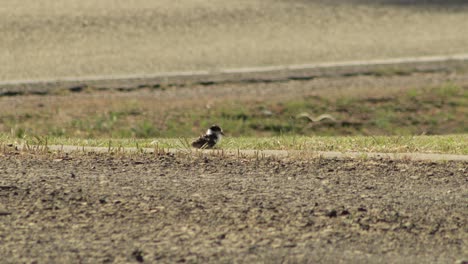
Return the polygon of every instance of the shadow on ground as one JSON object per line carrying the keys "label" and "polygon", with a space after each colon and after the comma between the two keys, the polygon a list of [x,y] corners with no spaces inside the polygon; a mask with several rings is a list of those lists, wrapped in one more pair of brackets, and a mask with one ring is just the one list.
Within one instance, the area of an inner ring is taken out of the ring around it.
{"label": "shadow on ground", "polygon": [[460,5],[464,5],[468,4],[468,2],[463,0],[387,0],[373,1],[363,0],[359,2],[379,3],[382,4],[399,5],[420,6],[436,5],[441,6]]}
{"label": "shadow on ground", "polygon": [[[463,0],[349,0],[351,1],[343,0],[333,0],[325,2],[328,4],[350,4],[354,3],[359,4],[382,5],[388,5],[406,7],[419,7],[423,8],[430,7],[439,7],[437,8],[445,7],[464,6],[468,6],[468,2]],[[308,2],[312,3],[316,2],[320,2],[322,1],[310,0],[306,0],[303,2]]]}

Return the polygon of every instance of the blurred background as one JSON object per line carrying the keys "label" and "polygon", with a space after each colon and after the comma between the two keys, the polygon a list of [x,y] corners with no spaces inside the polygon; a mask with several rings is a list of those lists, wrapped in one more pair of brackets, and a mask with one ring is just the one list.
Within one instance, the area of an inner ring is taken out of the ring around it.
{"label": "blurred background", "polygon": [[240,67],[373,59],[461,53],[468,52],[468,4],[464,1],[411,1],[397,0],[368,1],[362,0],[346,1],[294,0],[290,1],[268,0],[234,1],[204,0],[177,1],[123,0],[66,0],[58,1],[50,0],[28,1],[2,0],[0,7],[0,53],[1,63],[0,80],[33,79],[103,75],[111,75]]}

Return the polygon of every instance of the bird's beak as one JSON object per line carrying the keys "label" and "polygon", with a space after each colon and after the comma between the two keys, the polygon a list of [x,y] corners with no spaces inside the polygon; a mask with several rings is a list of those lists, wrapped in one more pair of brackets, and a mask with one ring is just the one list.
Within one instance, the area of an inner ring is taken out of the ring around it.
{"label": "bird's beak", "polygon": [[224,136],[225,134],[224,135],[223,131],[219,132],[222,133],[220,134]]}

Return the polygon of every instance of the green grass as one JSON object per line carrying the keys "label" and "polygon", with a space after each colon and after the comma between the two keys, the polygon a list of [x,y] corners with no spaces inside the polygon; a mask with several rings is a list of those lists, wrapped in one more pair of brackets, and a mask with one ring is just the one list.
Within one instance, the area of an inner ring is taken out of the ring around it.
{"label": "green grass", "polygon": [[[412,152],[427,153],[440,153],[468,155],[468,134],[463,134],[459,135],[429,136],[355,136],[327,137],[285,136],[252,138],[254,137],[225,137],[217,148],[222,149],[287,150],[329,151],[348,152],[372,152],[395,153],[408,153]],[[55,137],[47,137],[41,138],[37,137],[18,139],[4,134],[0,134],[0,143],[5,144],[53,145],[95,146],[116,148],[123,147],[134,147],[187,149],[192,138],[167,138],[145,139],[87,139]]]}
{"label": "green grass", "polygon": [[[54,100],[55,105],[47,107],[36,107],[41,103],[42,97],[33,97],[20,109],[11,109],[5,106],[2,118],[4,126],[0,131],[0,143],[7,144],[99,146],[112,148],[125,147],[171,148],[182,149],[190,148],[189,142],[213,122],[220,124],[227,135],[218,147],[222,149],[289,150],[328,151],[348,152],[353,151],[368,152],[405,153],[413,152],[462,154],[468,156],[468,126],[466,126],[468,110],[468,88],[448,83],[441,86],[422,89],[409,89],[395,93],[371,95],[306,96],[298,99],[275,101],[264,98],[256,101],[234,102],[227,102],[208,108],[204,107],[182,108],[168,112],[164,107],[154,103],[152,99],[146,100],[140,99],[137,103],[116,97],[102,98],[90,104],[89,97],[73,96],[81,107],[75,108],[62,100]],[[314,117],[327,113],[335,119],[315,122],[299,117],[302,112]]]}
{"label": "green grass", "polygon": [[[209,108],[188,103],[181,104],[177,109],[168,110],[166,106],[161,106],[151,98],[141,98],[137,101],[125,97],[111,96],[90,102],[90,98],[85,94],[55,98],[51,96],[49,107],[36,107],[42,104],[42,97],[32,97],[19,108],[13,110],[7,100],[0,108],[0,133],[9,133],[13,137],[38,136],[80,138],[147,138],[164,137],[168,138],[189,137],[202,133],[210,124],[219,123],[230,137],[250,137],[295,135],[308,136],[403,135],[423,135],[464,134],[468,133],[468,87],[449,83],[440,86],[370,95],[366,94],[339,94],[334,96],[320,95],[309,95],[299,98],[276,100],[260,97],[243,101],[228,100],[215,104]],[[324,120],[317,123],[300,117],[302,113],[314,118],[326,113],[336,120]]]}

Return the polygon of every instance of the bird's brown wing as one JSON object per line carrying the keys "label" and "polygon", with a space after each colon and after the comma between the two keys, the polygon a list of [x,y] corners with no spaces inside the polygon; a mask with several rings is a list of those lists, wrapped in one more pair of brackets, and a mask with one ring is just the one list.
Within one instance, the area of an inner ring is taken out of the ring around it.
{"label": "bird's brown wing", "polygon": [[196,141],[192,142],[192,147],[197,148],[206,148],[208,147],[208,143],[210,141],[204,136],[199,137]]}

